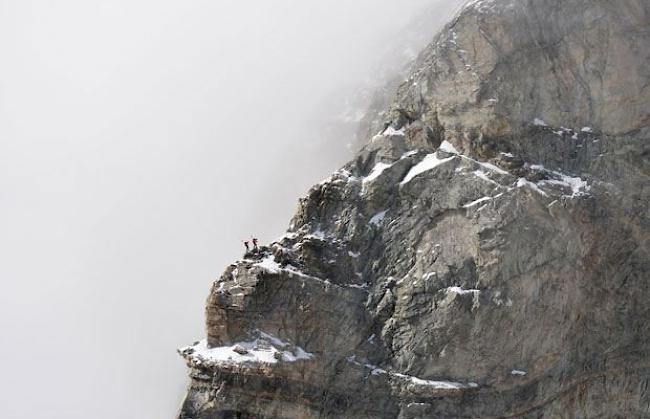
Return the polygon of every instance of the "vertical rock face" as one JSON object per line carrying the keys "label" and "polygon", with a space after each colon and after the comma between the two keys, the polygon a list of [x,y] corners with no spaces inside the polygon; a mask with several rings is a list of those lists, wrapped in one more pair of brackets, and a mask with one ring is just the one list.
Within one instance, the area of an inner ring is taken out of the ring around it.
{"label": "vertical rock face", "polygon": [[355,160],[310,190],[300,205],[286,236],[231,265],[212,287],[206,306],[207,340],[179,350],[190,367],[191,384],[179,418],[548,418],[575,417],[650,418],[650,2],[643,0],[471,0],[420,55],[409,78],[400,86],[386,116]]}

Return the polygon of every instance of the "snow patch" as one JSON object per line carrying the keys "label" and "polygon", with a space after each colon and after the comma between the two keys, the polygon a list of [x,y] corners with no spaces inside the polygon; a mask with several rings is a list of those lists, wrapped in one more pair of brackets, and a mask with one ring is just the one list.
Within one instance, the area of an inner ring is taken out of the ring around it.
{"label": "snow patch", "polygon": [[404,128],[403,128],[399,130],[394,129],[391,125],[385,129],[386,130],[381,131],[377,134],[371,139],[371,142],[373,142],[393,136],[405,136],[405,132]]}
{"label": "snow patch", "polygon": [[275,263],[274,257],[271,255],[266,257],[260,262],[255,264],[254,266],[260,267],[270,273],[278,273],[281,269],[280,265],[276,262]]}
{"label": "snow patch", "polygon": [[384,130],[381,135],[386,136],[404,136],[405,134],[404,128],[398,129],[400,130],[396,130],[391,126],[390,126]]}
{"label": "snow patch", "polygon": [[452,286],[454,287],[448,287],[446,290],[447,293],[453,293],[462,295],[469,294],[476,294],[480,293],[480,290],[476,289],[464,289],[460,287],[456,286]]}
{"label": "snow patch", "polygon": [[589,190],[590,188],[586,181],[581,179],[580,177],[571,177],[560,173],[554,172],[560,176],[561,180],[557,181],[549,181],[549,183],[557,182],[562,184],[567,185],[571,188],[572,192],[572,196],[576,196],[580,194]]}
{"label": "snow patch", "polygon": [[317,186],[320,186],[337,181],[342,182],[346,182],[348,183],[357,179],[349,170],[345,169],[340,169],[331,175],[319,182]]}
{"label": "snow patch", "polygon": [[517,182],[516,187],[520,188],[523,187],[527,187],[544,196],[548,196],[547,195],[544,191],[540,189],[538,185],[525,179],[526,178],[519,178]]}
{"label": "snow patch", "polygon": [[325,239],[325,232],[320,228],[319,228],[310,235],[319,239]]}
{"label": "snow patch", "polygon": [[510,173],[493,164],[486,162],[482,162],[469,157],[464,155],[461,155],[461,157],[479,165],[491,171],[504,175],[509,175]]}
{"label": "snow patch", "polygon": [[445,140],[440,144],[439,150],[449,153],[456,154],[460,154],[458,150],[449,142]]}
{"label": "snow patch", "polygon": [[350,284],[345,286],[348,288],[353,288],[357,289],[366,290],[368,289],[369,285],[368,283],[365,283],[361,284]]}
{"label": "snow patch", "polygon": [[422,279],[425,281],[429,280],[432,276],[433,277],[437,275],[437,272],[429,272],[427,273],[422,275]]}
{"label": "snow patch", "polygon": [[572,193],[572,197],[578,196],[585,193],[590,190],[590,187],[586,181],[579,177],[573,177],[560,172],[546,169],[543,165],[532,165],[529,167],[533,170],[548,172],[557,177],[557,179],[543,180],[537,183],[541,185],[548,184],[563,186],[571,189]]}
{"label": "snow patch", "polygon": [[488,177],[486,173],[482,171],[478,170],[473,172],[474,175],[479,178],[486,181],[496,185],[497,185],[501,186],[496,182]]}
{"label": "snow patch", "polygon": [[439,159],[435,153],[426,155],[423,160],[419,163],[410,169],[410,170],[400,184],[401,185],[407,184],[409,182],[414,178],[420,174],[430,170],[438,166],[453,160],[456,156],[452,156],[444,159]]}
{"label": "snow patch", "polygon": [[385,370],[375,365],[367,363],[362,363],[356,360],[356,355],[347,357],[347,361],[352,364],[370,369],[372,375],[386,374],[391,377],[395,377],[406,381],[416,385],[430,387],[435,389],[448,390],[452,390],[473,388],[477,388],[478,384],[473,382],[463,383],[450,381],[430,380],[422,379],[417,377]]}
{"label": "snow patch", "polygon": [[[350,363],[359,366],[367,368],[371,370],[371,374],[373,375],[386,374],[390,374],[385,370],[374,365],[367,363],[362,363],[356,360],[356,356],[352,355],[346,358],[346,360]],[[374,335],[372,335],[368,340],[368,342],[372,342],[372,339],[374,339]]]}
{"label": "snow patch", "polygon": [[385,218],[386,215],[388,211],[386,210],[385,210],[374,215],[369,221],[370,224],[373,224],[378,226]]}
{"label": "snow patch", "polygon": [[427,380],[416,377],[398,373],[394,373],[393,375],[400,378],[405,379],[409,381],[414,384],[424,386],[431,387],[437,389],[444,389],[448,390],[474,388],[478,387],[478,384],[471,382],[466,384],[458,382],[446,381],[431,380]]}
{"label": "snow patch", "polygon": [[500,174],[507,175],[510,173],[506,171],[493,164],[485,162],[478,162],[480,165],[491,170]]}
{"label": "snow patch", "polygon": [[369,175],[363,179],[362,183],[365,184],[373,181],[379,177],[384,171],[392,166],[392,164],[382,163],[384,162],[378,162],[373,168]]}
{"label": "snow patch", "polygon": [[540,118],[535,118],[533,121],[533,125],[538,126],[546,127],[548,126],[545,121]]}
{"label": "snow patch", "polygon": [[512,375],[524,376],[528,374],[524,371],[518,370],[512,370],[511,372],[511,376]]}
{"label": "snow patch", "polygon": [[470,208],[479,204],[486,201],[492,200],[494,198],[487,196],[485,196],[469,203],[463,205],[463,208]]}
{"label": "snow patch", "polygon": [[228,346],[209,348],[205,339],[194,345],[178,349],[179,353],[195,365],[204,365],[208,366],[215,365],[258,364],[275,364],[280,361],[287,362],[293,362],[312,359],[314,355],[297,346],[292,345],[272,335],[258,331],[258,337],[251,341],[238,342]]}

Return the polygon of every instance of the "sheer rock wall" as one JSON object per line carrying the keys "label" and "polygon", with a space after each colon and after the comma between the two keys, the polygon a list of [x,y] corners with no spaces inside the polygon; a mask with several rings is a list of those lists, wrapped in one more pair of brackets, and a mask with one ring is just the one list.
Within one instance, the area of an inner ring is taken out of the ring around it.
{"label": "sheer rock wall", "polygon": [[479,418],[650,417],[650,142],[650,3],[646,0],[471,0],[420,55],[408,79],[400,86],[384,120],[353,161],[310,190],[300,204],[287,235],[230,266],[212,288],[206,306],[207,343],[180,349],[190,368],[191,384],[179,418]]}

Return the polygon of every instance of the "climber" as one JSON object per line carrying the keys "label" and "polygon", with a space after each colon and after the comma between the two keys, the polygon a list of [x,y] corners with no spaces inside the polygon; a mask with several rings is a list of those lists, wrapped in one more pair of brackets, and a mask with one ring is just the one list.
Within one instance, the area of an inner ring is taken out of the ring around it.
{"label": "climber", "polygon": [[253,247],[253,251],[257,252],[258,251],[259,251],[258,245],[258,241],[257,238],[252,238]]}
{"label": "climber", "polygon": [[249,242],[247,241],[245,241],[243,242],[246,250],[246,252],[247,254],[250,250],[249,246]]}

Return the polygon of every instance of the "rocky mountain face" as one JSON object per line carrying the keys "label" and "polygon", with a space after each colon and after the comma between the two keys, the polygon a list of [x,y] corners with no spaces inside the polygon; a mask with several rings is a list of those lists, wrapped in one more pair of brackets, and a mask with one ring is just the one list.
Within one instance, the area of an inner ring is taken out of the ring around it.
{"label": "rocky mountain face", "polygon": [[249,418],[650,418],[650,29],[649,0],[476,0],[469,2],[422,53],[374,129],[373,135],[353,161],[313,188],[300,203],[287,235],[230,265],[210,290],[206,308],[207,339],[180,350],[190,369],[191,383],[179,417],[186,419]]}

